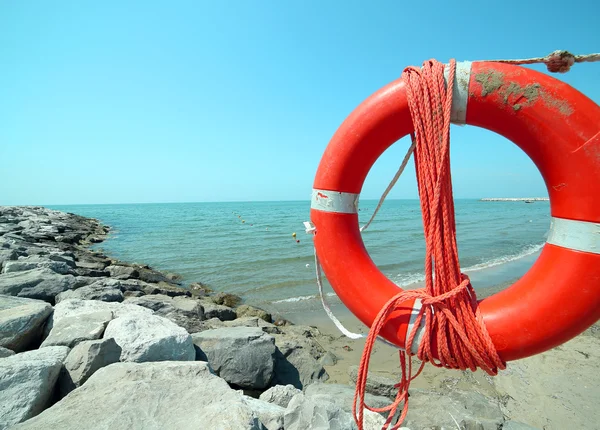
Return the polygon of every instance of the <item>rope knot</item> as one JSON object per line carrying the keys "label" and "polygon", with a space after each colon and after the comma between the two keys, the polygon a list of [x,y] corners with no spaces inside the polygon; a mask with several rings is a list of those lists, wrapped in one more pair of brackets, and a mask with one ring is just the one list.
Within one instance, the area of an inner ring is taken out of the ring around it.
{"label": "rope knot", "polygon": [[564,73],[568,72],[575,62],[575,56],[569,52],[565,50],[557,50],[548,55],[544,60],[544,64],[545,63],[549,72],[556,73]]}

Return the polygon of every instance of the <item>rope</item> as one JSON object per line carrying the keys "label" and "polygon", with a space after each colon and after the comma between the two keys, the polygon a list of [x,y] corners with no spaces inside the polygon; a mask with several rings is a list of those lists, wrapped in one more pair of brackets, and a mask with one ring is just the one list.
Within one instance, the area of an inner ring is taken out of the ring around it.
{"label": "rope", "polygon": [[[419,375],[425,363],[429,362],[438,367],[475,371],[478,367],[495,376],[499,369],[505,369],[505,364],[499,356],[483,322],[474,290],[467,275],[461,273],[458,256],[449,156],[449,138],[452,97],[452,84],[446,89],[444,78],[444,64],[431,60],[424,63],[422,68],[409,67],[404,70],[402,78],[406,84],[409,107],[415,130],[413,138],[416,171],[426,242],[425,275],[425,289],[402,291],[387,302],[375,319],[369,332],[359,367],[353,409],[353,414],[360,430],[363,430],[363,413],[365,407],[375,412],[388,412],[388,417],[382,429],[388,429],[401,403],[405,402],[400,416],[392,428],[397,429],[404,420],[408,411],[408,391],[411,381]],[[400,305],[410,299],[421,299],[422,306],[411,332],[406,340],[405,350],[399,351],[400,364],[402,373],[401,379],[397,385],[398,392],[392,404],[384,408],[371,408],[364,403],[369,362],[374,342],[390,314]],[[418,348],[417,356],[422,362],[416,374],[412,374],[412,363],[405,351],[411,351],[415,336],[424,317],[425,327],[423,338]],[[454,82],[456,62],[451,59],[448,82]]]}
{"label": "rope", "polygon": [[511,64],[520,65],[543,63],[547,66],[548,71],[552,73],[567,73],[575,63],[588,62],[595,62],[600,61],[600,53],[589,54],[585,55],[572,55],[569,51],[561,50],[557,50],[544,57],[539,57],[527,59],[497,60],[486,60],[488,61]]}

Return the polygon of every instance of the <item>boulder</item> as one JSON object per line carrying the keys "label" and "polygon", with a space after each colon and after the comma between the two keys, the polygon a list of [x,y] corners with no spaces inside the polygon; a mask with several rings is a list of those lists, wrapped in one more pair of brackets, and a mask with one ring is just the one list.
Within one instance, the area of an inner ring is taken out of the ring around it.
{"label": "boulder", "polygon": [[457,423],[461,423],[462,427],[487,430],[496,430],[501,427],[505,419],[497,400],[489,398],[475,391],[447,390],[430,390],[410,389],[410,407],[406,419],[403,424],[408,427],[418,429],[437,426],[443,428],[455,428]]}
{"label": "boulder", "polygon": [[186,330],[191,333],[202,331],[203,327],[200,322],[204,319],[204,309],[199,301],[183,296],[172,297],[164,295],[147,295],[136,298],[129,298],[126,302],[151,309],[158,315],[167,318]]}
{"label": "boulder", "polygon": [[114,318],[126,315],[153,315],[152,310],[131,304],[125,304],[110,302],[104,302],[92,300],[70,299],[66,299],[58,303],[54,308],[54,313],[49,317],[44,332],[47,337],[54,324],[64,318],[73,317],[79,315],[92,313],[100,311],[112,311]]}
{"label": "boulder", "polygon": [[257,317],[244,317],[233,320],[225,321],[221,324],[227,327],[257,327],[262,329],[266,333],[273,334],[277,334],[281,333],[280,329],[274,325],[263,320]]}
{"label": "boulder", "polygon": [[[378,375],[368,372],[366,387],[366,392],[375,395],[384,396],[392,398],[396,396],[397,389],[394,387],[397,381]],[[358,371],[358,366],[354,365],[348,368],[347,372],[351,383],[356,384]]]}
{"label": "boulder", "polygon": [[0,347],[0,358],[3,358],[15,355],[15,352],[12,350],[2,347]]}
{"label": "boulder", "polygon": [[280,406],[247,396],[243,396],[243,402],[246,404],[256,413],[261,424],[263,424],[266,430],[284,430],[284,420],[285,408]]}
{"label": "boulder", "polygon": [[313,339],[307,338],[301,336],[275,335],[277,349],[273,384],[280,385],[285,385],[290,384],[301,390],[311,384],[318,381],[324,382],[329,379],[329,375],[318,360],[320,358],[317,352],[320,348]]}
{"label": "boulder", "polygon": [[90,377],[86,383],[40,415],[15,427],[14,430],[60,429],[65,430],[96,429],[127,430],[160,430],[164,429],[195,430],[199,428],[249,430],[258,430],[262,428],[257,415],[246,402],[241,394],[230,388],[224,380],[211,373],[208,363],[196,362],[153,362],[149,363],[116,363],[100,369]]}
{"label": "boulder", "polygon": [[8,262],[15,260],[17,260],[18,256],[18,255],[16,251],[12,249],[0,248],[0,269],[3,269],[4,265]]}
{"label": "boulder", "polygon": [[56,304],[63,300],[70,299],[93,300],[108,302],[121,302],[125,299],[120,289],[112,288],[114,289],[106,289],[102,284],[93,283],[75,290],[64,291],[56,296]]}
{"label": "boulder", "polygon": [[17,295],[20,297],[24,297],[46,301],[52,304],[55,304],[55,296],[64,291],[75,288],[78,279],[71,275],[59,275],[51,271],[49,271],[52,275],[48,276],[34,286],[22,288]]}
{"label": "boulder", "polygon": [[190,291],[192,295],[192,297],[198,298],[205,297],[212,293],[213,291],[212,289],[205,285],[199,282],[194,282],[189,285],[188,288]]}
{"label": "boulder", "polygon": [[207,298],[209,300],[218,305],[221,305],[233,308],[241,302],[241,298],[239,296],[229,293],[219,292],[214,295]]}
{"label": "boulder", "polygon": [[139,278],[139,272],[134,267],[117,265],[111,265],[105,268],[110,274],[111,278],[125,279],[129,279],[133,278],[135,279]]}
{"label": "boulder", "polygon": [[64,363],[64,367],[59,378],[59,389],[62,397],[81,385],[86,382],[89,377],[99,369],[113,363],[119,362],[121,349],[112,338],[98,340],[86,341],[81,342],[73,348],[67,357]]}
{"label": "boulder", "polygon": [[268,389],[260,395],[259,399],[267,402],[275,404],[286,409],[291,399],[297,394],[302,392],[290,384],[287,385],[277,385]]}
{"label": "boulder", "polygon": [[238,327],[220,328],[193,334],[192,338],[197,350],[196,359],[207,361],[217,374],[231,384],[247,389],[262,389],[268,386],[273,376],[274,365],[275,345],[273,337],[263,332],[260,328]]}
{"label": "boulder", "polygon": [[248,305],[240,305],[235,309],[237,318],[250,317],[257,317],[269,323],[272,321],[271,314],[261,309],[256,308]]}
{"label": "boulder", "polygon": [[502,427],[502,430],[542,430],[538,428],[530,426],[529,425],[514,421],[505,421]]}
{"label": "boulder", "polygon": [[48,303],[42,301],[3,295],[0,295],[0,346],[19,352],[23,351],[30,347],[35,346],[41,339],[43,325],[52,313],[53,309]]}
{"label": "boulder", "polygon": [[156,361],[186,361],[195,360],[196,354],[191,336],[182,328],[165,318],[154,315],[143,315],[127,315],[112,320],[108,325],[104,334],[105,338],[112,337],[122,349],[121,361],[137,362]]}
{"label": "boulder", "polygon": [[24,288],[31,288],[52,276],[57,276],[55,273],[46,268],[30,270],[3,274],[0,278],[0,294],[17,296]]}
{"label": "boulder", "polygon": [[50,347],[21,353],[5,358],[0,359],[0,429],[5,429],[33,417],[41,412],[49,405],[63,362],[70,350],[66,347]]}
{"label": "boulder", "polygon": [[305,397],[301,392],[293,397],[285,411],[284,418],[284,426],[286,430],[303,430],[307,429],[316,430],[354,430],[358,428],[351,414],[343,410],[338,406],[331,402],[327,401],[322,401],[318,402]]}
{"label": "boulder", "polygon": [[228,321],[236,319],[237,316],[234,310],[229,307],[212,303],[211,301],[201,300],[200,303],[202,304],[204,311],[204,315],[206,319],[217,318],[222,321]]}
{"label": "boulder", "polygon": [[82,341],[100,339],[105,331],[108,324],[114,317],[113,312],[109,311],[98,311],[84,314],[81,314],[70,317],[62,318],[57,322],[55,322],[47,338],[42,342],[41,347],[61,345],[73,347]]}
{"label": "boulder", "polygon": [[[325,401],[331,401],[347,412],[352,413],[355,390],[353,386],[341,384],[332,384],[316,383],[308,386],[304,393],[306,397],[318,403]],[[372,407],[381,408],[388,406],[393,400],[382,396],[376,396],[367,393],[365,397],[366,404]]]}

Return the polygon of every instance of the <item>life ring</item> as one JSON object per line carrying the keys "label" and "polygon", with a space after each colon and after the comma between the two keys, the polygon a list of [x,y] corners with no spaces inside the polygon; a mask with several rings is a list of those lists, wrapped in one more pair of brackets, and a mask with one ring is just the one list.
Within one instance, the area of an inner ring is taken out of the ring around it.
{"label": "life ring", "polygon": [[[453,93],[452,122],[485,128],[498,133],[518,145],[533,161],[540,171],[549,193],[552,219],[549,236],[538,259],[529,271],[512,286],[479,302],[485,325],[501,358],[506,361],[519,359],[545,351],[561,344],[579,334],[600,319],[600,106],[568,85],[547,75],[518,66],[489,62],[457,63]],[[369,256],[360,235],[357,210],[359,195],[368,172],[381,154],[395,142],[413,131],[404,82],[398,79],[371,95],[354,110],[334,134],[321,159],[314,182],[311,205],[311,220],[315,228],[314,242],[319,259],[328,280],[343,303],[369,328],[383,305],[401,290],[379,270]],[[420,301],[407,302],[392,314],[380,334],[402,349],[420,307]]]}

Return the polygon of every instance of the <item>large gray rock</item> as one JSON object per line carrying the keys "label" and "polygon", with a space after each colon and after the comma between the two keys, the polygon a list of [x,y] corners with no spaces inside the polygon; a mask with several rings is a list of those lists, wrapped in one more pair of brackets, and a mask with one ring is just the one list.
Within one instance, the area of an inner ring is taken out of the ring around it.
{"label": "large gray rock", "polygon": [[16,352],[20,352],[37,343],[41,337],[43,325],[53,311],[51,306],[46,302],[4,295],[0,295],[0,346],[11,349]]}
{"label": "large gray rock", "polygon": [[56,303],[59,303],[64,300],[69,299],[91,300],[95,300],[107,302],[121,302],[125,299],[120,289],[112,288],[107,289],[102,285],[95,283],[91,284],[74,290],[64,291],[56,296]]}
{"label": "large gray rock", "polygon": [[113,338],[104,339],[89,341],[85,341],[80,343],[72,349],[64,363],[64,367],[59,378],[59,389],[63,397],[74,389],[86,382],[89,377],[99,369],[113,363],[119,362],[121,350]]}
{"label": "large gray rock", "polygon": [[[318,403],[325,401],[331,401],[347,412],[351,413],[354,399],[355,389],[351,385],[315,383],[307,387],[305,391],[305,396],[310,399]],[[388,406],[393,401],[386,397],[373,395],[366,393],[365,398],[366,404],[372,407],[381,408]]]}
{"label": "large gray rock", "polygon": [[45,268],[41,269],[37,269],[34,269],[25,271],[3,274],[0,278],[0,294],[17,296],[23,289],[32,287],[51,277],[58,276],[50,270]]}
{"label": "large gray rock", "polygon": [[269,313],[261,309],[257,308],[244,304],[239,306],[235,309],[237,318],[252,317],[257,317],[271,324],[272,317]]}
{"label": "large gray rock", "polygon": [[403,424],[410,428],[418,429],[438,426],[444,428],[455,428],[457,423],[461,423],[465,428],[479,428],[485,430],[496,430],[501,427],[505,419],[497,400],[489,398],[475,391],[445,390],[427,391],[429,390],[410,389],[410,406],[408,414]]}
{"label": "large gray rock", "polygon": [[217,318],[222,321],[228,321],[236,319],[237,316],[235,310],[229,307],[222,305],[216,304],[212,302],[205,300],[200,300],[204,310],[204,314],[206,319]]}
{"label": "large gray rock", "polygon": [[133,304],[151,309],[158,315],[166,318],[172,321],[179,326],[185,328],[190,333],[195,333],[204,329],[201,323],[204,318],[204,309],[198,300],[192,299],[185,296],[177,296],[173,297],[160,294],[158,295],[148,295],[140,297],[128,298],[125,303]]}
{"label": "large gray rock", "polygon": [[220,328],[193,334],[193,341],[197,348],[196,359],[208,361],[212,369],[221,377],[231,384],[248,389],[262,389],[268,386],[273,376],[274,365],[275,345],[273,337],[263,332],[260,328],[238,327]]}
{"label": "large gray rock", "polygon": [[64,291],[75,288],[78,281],[73,275],[59,275],[51,271],[52,274],[41,281],[34,286],[22,288],[17,295],[20,297],[24,297],[42,300],[52,303],[56,302],[54,297]]}
{"label": "large gray rock", "polygon": [[304,394],[300,393],[293,397],[285,411],[284,418],[284,426],[286,430],[304,430],[308,429],[315,430],[354,430],[358,428],[354,420],[352,415],[333,403],[328,401],[322,401],[318,402],[308,398]]}
{"label": "large gray rock", "polygon": [[41,344],[41,347],[61,345],[73,347],[82,341],[100,339],[102,336],[108,324],[113,318],[113,313],[110,311],[98,311],[65,318],[61,318],[58,322],[54,323],[49,335]]}
{"label": "large gray rock", "polygon": [[290,384],[300,389],[319,381],[324,382],[329,379],[329,375],[318,360],[321,356],[317,352],[320,348],[315,343],[313,339],[295,334],[291,335],[275,335],[277,347],[275,369],[275,374],[273,380],[273,384],[280,385],[285,385]]}
{"label": "large gray rock", "polygon": [[[384,396],[393,398],[396,396],[397,388],[395,388],[396,381],[385,377],[368,372],[366,388],[366,392],[375,395]],[[351,383],[356,384],[358,372],[358,366],[354,365],[348,368],[347,372]]]}
{"label": "large gray rock", "polygon": [[122,349],[121,361],[139,362],[154,361],[186,361],[195,360],[196,354],[191,337],[186,330],[178,326],[165,318],[153,315],[127,315],[112,320],[108,325],[104,334],[105,338],[112,337]]}
{"label": "large gray rock", "polygon": [[243,402],[245,403],[255,412],[258,417],[260,422],[264,425],[267,430],[284,430],[284,420],[285,408],[280,406],[247,396],[243,396]]}
{"label": "large gray rock", "polygon": [[134,267],[117,265],[111,265],[105,268],[110,274],[112,278],[122,279],[139,278],[139,272]]}
{"label": "large gray rock", "polygon": [[128,315],[153,315],[152,310],[131,304],[125,304],[110,302],[105,302],[93,300],[70,299],[66,299],[58,303],[54,308],[54,313],[48,319],[47,325],[44,330],[46,336],[49,334],[54,324],[64,318],[73,317],[80,315],[92,313],[100,311],[107,311],[112,312],[114,317],[118,317]]}
{"label": "large gray rock", "polygon": [[540,430],[539,428],[530,426],[529,425],[514,421],[505,421],[502,427],[502,430]]}
{"label": "large gray rock", "polygon": [[10,261],[17,260],[18,256],[16,250],[2,248],[4,249],[0,249],[0,271],[1,271],[6,263]]}
{"label": "large gray rock", "polygon": [[302,392],[290,384],[287,385],[277,385],[268,389],[260,395],[259,399],[267,402],[275,404],[286,409],[291,399],[297,394]]}
{"label": "large gray rock", "polygon": [[272,323],[267,322],[260,318],[256,317],[243,317],[228,321],[223,321],[221,325],[228,327],[258,327],[262,329],[265,333],[273,334],[277,334],[281,333],[280,329]]}
{"label": "large gray rock", "polygon": [[64,262],[55,261],[37,256],[32,256],[34,257],[21,258],[16,261],[6,261],[3,268],[3,273],[9,273],[25,271],[40,268],[46,268],[58,274],[72,274],[74,273],[69,265]]}
{"label": "large gray rock", "polygon": [[258,430],[262,428],[257,415],[244,400],[242,394],[231,389],[224,380],[212,374],[206,362],[154,362],[150,363],[117,363],[100,369],[90,377],[86,383],[49,409],[32,419],[14,428],[15,430],[32,429],[53,429],[70,430],[93,429],[130,430],[161,430],[166,429],[195,430],[200,428],[242,430]]}
{"label": "large gray rock", "polygon": [[5,358],[0,359],[0,429],[4,429],[35,416],[45,409],[51,400],[55,385],[64,361],[69,351],[68,347],[50,347],[18,354]]}

